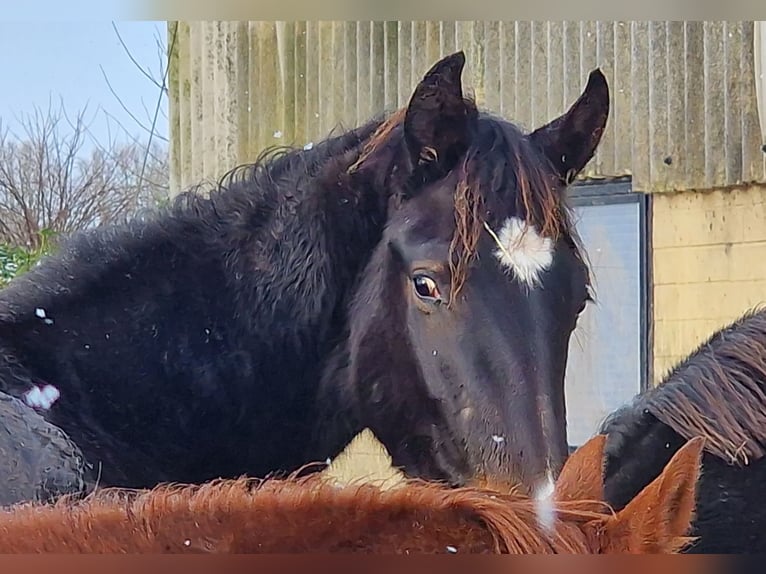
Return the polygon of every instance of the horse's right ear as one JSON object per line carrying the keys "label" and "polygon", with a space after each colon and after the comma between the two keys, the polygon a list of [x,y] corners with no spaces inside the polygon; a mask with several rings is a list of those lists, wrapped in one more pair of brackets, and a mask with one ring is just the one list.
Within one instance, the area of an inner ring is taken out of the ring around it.
{"label": "horse's right ear", "polygon": [[442,170],[449,170],[458,158],[467,148],[471,126],[476,116],[476,107],[464,99],[461,78],[466,56],[460,51],[441,59],[427,72],[415,89],[406,110],[404,122],[404,136],[414,170],[420,166],[436,163]]}
{"label": "horse's right ear", "polygon": [[607,80],[599,68],[590,73],[584,90],[580,96],[564,114],[532,132],[528,138],[542,150],[558,173],[567,185],[573,181],[575,176],[581,172],[594,155],[605,129],[610,109],[610,98]]}

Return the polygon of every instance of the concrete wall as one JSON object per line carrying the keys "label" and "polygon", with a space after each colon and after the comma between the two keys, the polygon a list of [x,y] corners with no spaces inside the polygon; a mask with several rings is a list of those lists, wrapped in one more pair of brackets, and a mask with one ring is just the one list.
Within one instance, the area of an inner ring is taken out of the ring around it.
{"label": "concrete wall", "polygon": [[654,377],[656,381],[675,363],[684,357],[717,329],[736,318],[749,308],[766,302],[766,184],[740,188],[702,192],[692,191],[669,194],[654,194],[653,201],[654,344]]}

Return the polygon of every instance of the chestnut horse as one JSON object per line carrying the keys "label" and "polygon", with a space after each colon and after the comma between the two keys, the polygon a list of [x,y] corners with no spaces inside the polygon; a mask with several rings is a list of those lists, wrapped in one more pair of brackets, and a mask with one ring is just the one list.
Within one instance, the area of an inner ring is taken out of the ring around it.
{"label": "chestnut horse", "polygon": [[602,468],[604,436],[599,434],[576,451],[565,464],[554,488],[539,499],[529,498],[519,490],[506,494],[475,487],[451,488],[445,485],[410,480],[386,491],[371,484],[338,486],[316,475],[301,479],[270,479],[254,485],[246,479],[215,481],[195,486],[160,486],[143,493],[114,489],[99,490],[80,502],[63,499],[49,506],[29,503],[0,513],[0,553],[340,553],[351,552],[376,553],[676,553],[688,543],[687,532],[692,518],[703,439],[692,439],[675,454],[660,475],[619,512],[613,514],[603,502]]}

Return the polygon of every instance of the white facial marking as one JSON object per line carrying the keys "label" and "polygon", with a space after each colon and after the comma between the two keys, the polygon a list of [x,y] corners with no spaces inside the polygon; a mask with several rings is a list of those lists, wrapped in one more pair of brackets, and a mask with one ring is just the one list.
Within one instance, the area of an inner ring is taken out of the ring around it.
{"label": "white facial marking", "polygon": [[553,497],[555,490],[555,484],[549,469],[545,481],[537,489],[535,495],[535,502],[537,518],[540,524],[547,532],[552,532],[555,522],[555,511]]}
{"label": "white facial marking", "polygon": [[511,217],[506,220],[498,234],[494,234],[488,226],[486,226],[499,246],[493,253],[503,267],[511,271],[519,281],[531,288],[540,283],[540,273],[549,268],[553,260],[553,241],[549,238],[540,236],[534,227],[530,226],[517,217]]}
{"label": "white facial marking", "polygon": [[58,389],[52,385],[46,385],[42,388],[35,386],[25,394],[24,398],[27,405],[33,408],[37,408],[47,410],[57,401],[60,396],[60,393]]}

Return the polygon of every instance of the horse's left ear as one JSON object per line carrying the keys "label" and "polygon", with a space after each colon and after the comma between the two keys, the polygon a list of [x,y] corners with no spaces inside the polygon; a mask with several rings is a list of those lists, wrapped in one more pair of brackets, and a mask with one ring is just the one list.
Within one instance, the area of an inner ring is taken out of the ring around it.
{"label": "horse's left ear", "polygon": [[464,99],[461,78],[466,56],[460,51],[439,60],[425,75],[414,91],[407,108],[404,121],[404,136],[413,167],[434,162],[446,170],[450,169],[460,155],[465,151],[468,142],[470,125],[476,115],[476,108]]}
{"label": "horse's left ear", "polygon": [[575,176],[580,173],[593,156],[600,141],[607,122],[610,105],[609,89],[606,78],[600,70],[596,69],[590,73],[587,84],[583,92],[566,113],[531,133],[528,137],[543,151],[559,174],[568,184],[572,182]]}
{"label": "horse's left ear", "polygon": [[675,453],[662,472],[618,513],[605,519],[602,528],[606,535],[605,539],[620,547],[612,549],[623,552],[658,553],[677,552],[691,540],[688,536],[695,513],[697,484],[701,474],[702,457],[705,441],[704,437],[696,437],[688,442]]}
{"label": "horse's left ear", "polygon": [[602,501],[604,488],[603,475],[603,464],[606,435],[596,435],[573,452],[566,461],[555,484],[555,500],[560,501]]}

